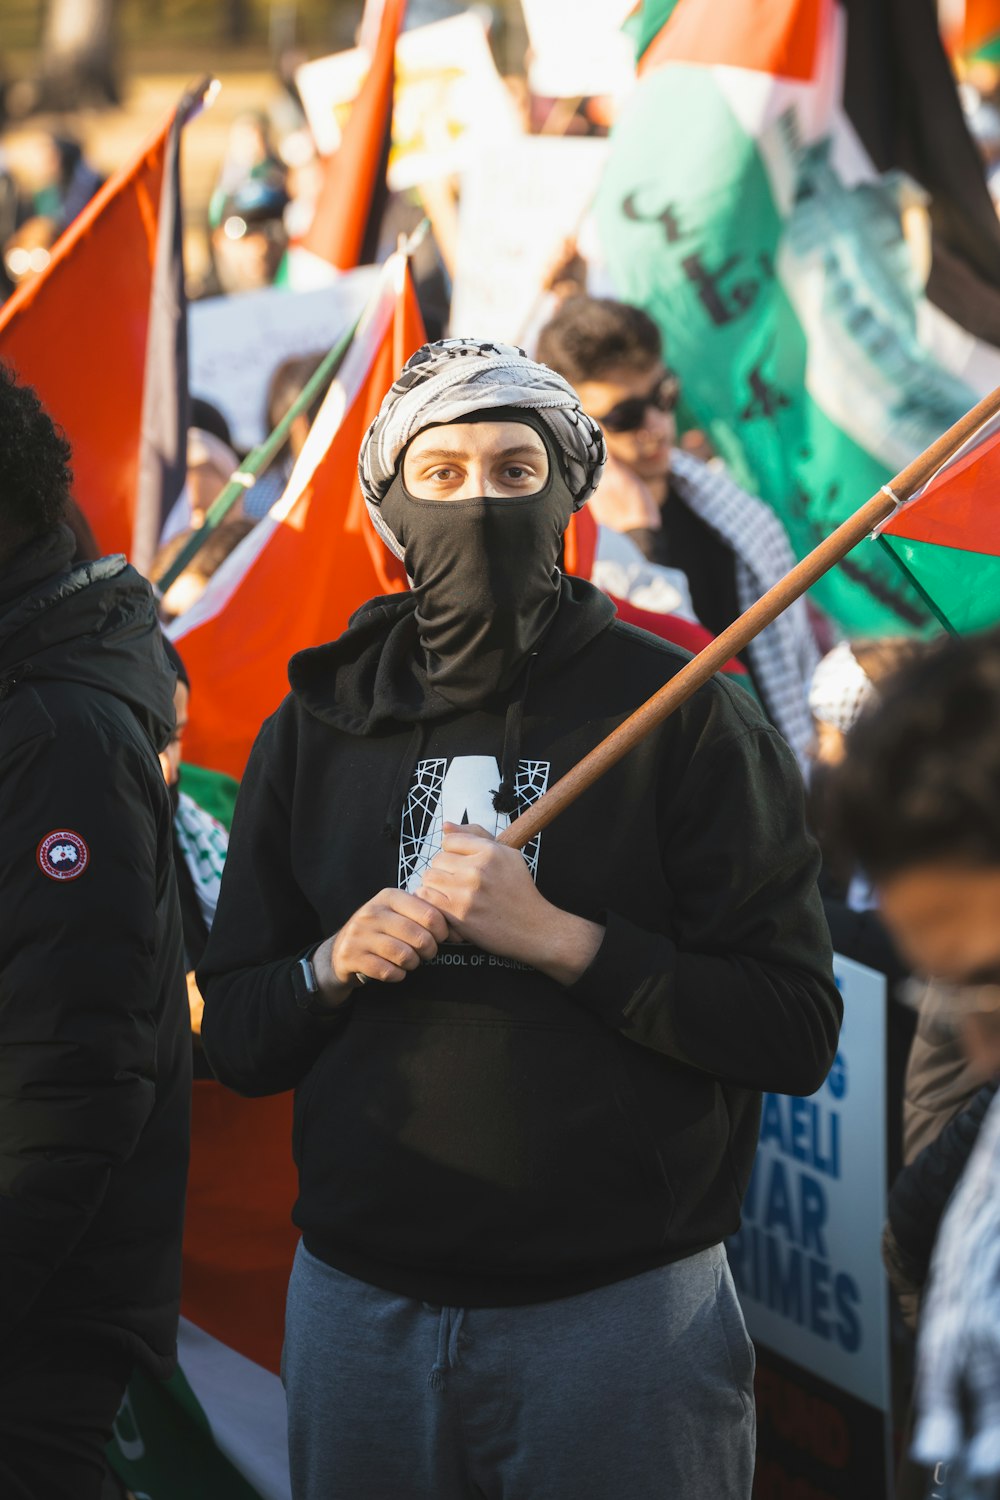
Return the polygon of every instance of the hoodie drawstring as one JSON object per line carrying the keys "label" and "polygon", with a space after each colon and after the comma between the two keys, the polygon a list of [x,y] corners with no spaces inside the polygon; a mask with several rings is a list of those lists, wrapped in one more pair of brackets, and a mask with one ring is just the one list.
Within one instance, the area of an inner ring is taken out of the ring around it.
{"label": "hoodie drawstring", "polygon": [[396,775],[386,809],[386,813],[381,835],[391,841],[399,839],[405,800],[413,772],[421,757],[427,731],[426,722],[419,721],[414,723],[407,748],[398,765]]}
{"label": "hoodie drawstring", "polygon": [[[460,1359],[461,1331],[465,1314],[465,1309],[444,1306],[440,1310],[436,1359],[428,1377],[428,1386],[433,1390],[439,1392],[445,1389],[447,1371],[459,1365]],[[430,1310],[430,1304],[423,1305]]]}
{"label": "hoodie drawstring", "polygon": [[524,711],[533,667],[538,655],[537,651],[531,653],[523,670],[518,687],[507,708],[501,764],[501,779],[499,787],[492,793],[494,811],[514,818],[519,811],[519,799],[516,787],[516,779],[520,763],[520,757]]}
{"label": "hoodie drawstring", "polygon": [[[524,713],[532,672],[538,653],[533,651],[528,657],[516,690],[508,705],[505,720],[500,786],[491,793],[494,810],[514,818],[520,809],[516,781],[519,767]],[[413,727],[407,747],[398,765],[381,831],[384,838],[393,841],[399,838],[405,801],[414,768],[419,763],[430,727],[428,721],[416,721]]]}

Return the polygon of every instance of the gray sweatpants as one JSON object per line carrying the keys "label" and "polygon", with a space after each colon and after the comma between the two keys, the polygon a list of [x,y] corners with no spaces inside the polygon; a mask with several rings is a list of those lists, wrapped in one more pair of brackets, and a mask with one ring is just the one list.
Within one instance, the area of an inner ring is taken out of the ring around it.
{"label": "gray sweatpants", "polygon": [[584,1294],[541,1304],[494,1310],[432,1306],[371,1287],[318,1261],[300,1243],[290,1281],[282,1372],[288,1400],[290,1460],[294,1500],[660,1500],[749,1500],[754,1464],[753,1356],[722,1245],[669,1266]]}

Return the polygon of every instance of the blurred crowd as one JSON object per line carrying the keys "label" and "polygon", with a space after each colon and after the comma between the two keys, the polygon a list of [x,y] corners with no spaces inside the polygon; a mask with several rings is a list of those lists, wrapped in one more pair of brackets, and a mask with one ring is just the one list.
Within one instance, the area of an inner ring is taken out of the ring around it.
{"label": "blurred crowd", "polygon": [[[975,808],[950,809],[930,769],[934,756],[967,754],[985,794],[980,818],[997,817],[1000,759],[996,743],[963,722],[963,702],[937,699],[938,721],[930,722],[927,705],[949,674],[966,673],[966,698],[994,728],[998,722],[996,641],[947,663],[941,647],[910,639],[843,640],[833,621],[800,602],[765,631],[729,668],[737,686],[753,695],[794,751],[806,780],[808,819],[823,856],[821,891],[834,949],[884,974],[889,986],[889,1161],[893,1180],[882,1252],[898,1298],[894,1329],[903,1409],[913,1374],[914,1339],[939,1225],[977,1143],[995,1093],[1000,1054],[996,1031],[997,957],[921,954],[913,933],[921,924],[898,881],[913,868],[947,866],[953,853],[944,824],[905,857],[865,842],[874,838],[873,785],[891,801],[905,724],[914,748],[914,818],[939,794],[961,854],[963,817],[975,820]],[[572,225],[536,293],[530,352],[565,379],[605,435],[610,461],[591,508],[593,532],[587,576],[613,598],[621,616],[694,650],[719,634],[790,569],[795,559],[783,527],[768,508],[737,485],[700,431],[678,432],[679,384],[657,326],[644,311],[613,298]],[[201,230],[211,253],[191,276],[190,299],[231,296],[280,284],[312,221],[325,169],[288,63],[268,106],[234,121]],[[16,171],[0,144],[0,295],[7,297],[46,269],[55,241],[101,188],[103,178],[74,134],[57,126],[20,136]],[[215,571],[282,495],[323,396],[297,406],[328,350],[317,348],[281,362],[270,371],[265,411],[254,416],[268,433],[295,409],[286,445],[158,601],[164,623],[192,608]],[[199,706],[177,658],[176,733],[160,759],[172,800],[196,1067],[210,1076],[198,1043],[203,1005],[194,973],[211,929],[227,847],[225,819],[180,790],[184,727]],[[432,229],[415,254],[412,270],[429,339],[448,331],[460,187],[457,177],[438,185],[445,200],[426,201],[417,188],[388,195],[376,258],[384,259],[429,212]],[[185,492],[164,530],[150,576],[160,579],[203,524],[209,508],[246,456],[218,407],[196,390],[192,392]],[[608,100],[557,101],[533,95],[521,78],[509,86],[527,130],[592,136],[606,134],[613,110]],[[961,101],[1000,209],[1000,103],[966,82]],[[972,996],[949,994],[955,981],[987,988],[990,1003],[978,1028],[958,1025],[975,1009]],[[929,1475],[905,1463],[899,1494],[924,1494]],[[961,1275],[959,1248],[949,1243],[943,1275]],[[857,766],[869,754],[885,774],[867,781]],[[77,555],[90,548],[81,522]],[[946,1346],[940,1307],[933,1328]],[[924,719],[913,706],[923,693]]]}

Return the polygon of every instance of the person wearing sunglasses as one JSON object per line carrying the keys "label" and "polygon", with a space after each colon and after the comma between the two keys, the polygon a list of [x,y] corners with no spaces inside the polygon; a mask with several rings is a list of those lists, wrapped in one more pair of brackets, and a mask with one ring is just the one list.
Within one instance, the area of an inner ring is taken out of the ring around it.
{"label": "person wearing sunglasses", "polygon": [[[976,638],[944,637],[883,684],[880,704],[863,714],[847,738],[847,753],[833,786],[834,809],[844,836],[876,889],[882,914],[905,959],[934,982],[930,998],[936,1027],[956,1033],[980,1082],[1000,1078],[1000,633],[993,631]],[[920,1320],[913,1455],[927,1468],[928,1493],[946,1500],[993,1500],[1000,1495],[1000,1103],[980,1099],[977,1114],[958,1128],[967,1140],[977,1137],[938,1230]],[[935,1195],[925,1192],[929,1177],[941,1191],[942,1161],[928,1174],[919,1158],[912,1164],[924,1185],[925,1213],[935,1214]],[[936,1156],[956,1154],[942,1133]],[[913,1250],[914,1236],[908,1221],[902,1238]],[[897,1230],[901,1195],[895,1190]]]}
{"label": "person wearing sunglasses", "polygon": [[[679,380],[666,366],[659,328],[643,310],[617,301],[581,295],[564,300],[538,337],[538,358],[574,386],[584,411],[602,425],[609,454],[608,469],[591,507],[600,523],[627,534],[650,561],[685,573],[698,622],[717,636],[791,568],[795,559],[782,525],[768,506],[740,489],[721,471],[678,447],[676,410],[681,392]],[[805,603],[799,600],[748,646],[744,661],[768,715],[805,765],[813,738],[807,702],[809,685],[819,658]]]}

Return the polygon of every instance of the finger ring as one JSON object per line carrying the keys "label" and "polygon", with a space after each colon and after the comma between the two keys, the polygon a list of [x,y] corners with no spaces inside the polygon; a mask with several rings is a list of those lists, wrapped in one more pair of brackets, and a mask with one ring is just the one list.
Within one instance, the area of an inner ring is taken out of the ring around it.
{"label": "finger ring", "polygon": [[371,981],[369,976],[359,971],[356,971],[354,976],[357,982],[363,985]]}

